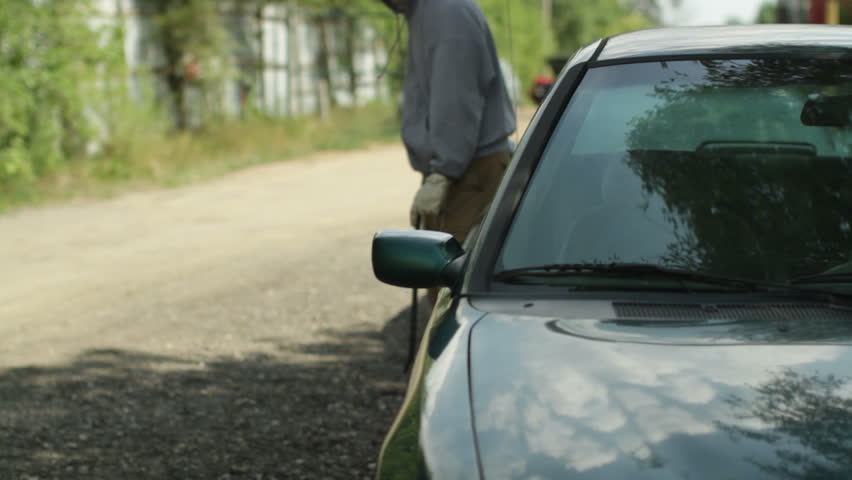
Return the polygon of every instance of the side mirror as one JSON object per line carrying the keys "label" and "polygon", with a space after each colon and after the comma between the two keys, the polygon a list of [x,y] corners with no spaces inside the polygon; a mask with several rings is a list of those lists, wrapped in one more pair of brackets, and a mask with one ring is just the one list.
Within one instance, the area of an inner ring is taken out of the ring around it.
{"label": "side mirror", "polygon": [[820,95],[811,95],[806,102],[801,113],[801,120],[804,125],[809,126],[836,127],[846,127],[852,125],[852,96],[849,95],[839,96]]}
{"label": "side mirror", "polygon": [[452,235],[443,232],[407,230],[389,230],[377,233],[373,239],[372,250],[372,263],[375,276],[381,281],[391,285],[408,288],[429,288],[443,286],[453,286],[461,277],[462,272],[461,265],[464,253],[463,249]]}

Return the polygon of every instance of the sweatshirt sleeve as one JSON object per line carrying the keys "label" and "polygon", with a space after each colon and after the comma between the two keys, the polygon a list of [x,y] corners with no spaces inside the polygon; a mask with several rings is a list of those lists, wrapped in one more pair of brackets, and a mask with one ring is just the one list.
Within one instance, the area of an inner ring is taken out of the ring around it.
{"label": "sweatshirt sleeve", "polygon": [[430,162],[431,170],[456,180],[462,177],[477,149],[478,145],[487,88],[495,75],[488,61],[488,53],[483,41],[468,31],[466,35],[454,35],[445,37],[435,44],[431,53],[430,95],[429,104],[429,141],[433,156]]}

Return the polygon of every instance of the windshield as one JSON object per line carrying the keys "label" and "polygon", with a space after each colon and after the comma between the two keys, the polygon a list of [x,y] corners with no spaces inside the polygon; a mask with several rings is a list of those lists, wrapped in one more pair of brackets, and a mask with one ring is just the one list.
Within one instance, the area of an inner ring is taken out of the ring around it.
{"label": "windshield", "polygon": [[496,272],[542,265],[628,263],[651,264],[761,281],[786,282],[809,274],[852,272],[852,130],[851,123],[852,63],[848,60],[804,59],[759,59],[656,62],[590,68],[555,130],[520,205],[496,266]]}

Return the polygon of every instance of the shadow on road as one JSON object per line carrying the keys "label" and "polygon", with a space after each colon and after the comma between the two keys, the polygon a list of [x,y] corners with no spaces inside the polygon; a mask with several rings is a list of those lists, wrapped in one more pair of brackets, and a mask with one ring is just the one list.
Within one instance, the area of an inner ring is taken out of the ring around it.
{"label": "shadow on road", "polygon": [[136,478],[165,479],[255,479],[371,478],[375,470],[375,458],[404,391],[399,345],[407,345],[407,309],[390,319],[383,331],[324,332],[330,342],[304,345],[278,345],[281,354],[258,354],[244,358],[200,361],[121,350],[88,350],[67,364],[48,368],[19,368],[0,372],[0,479],[103,479]]}

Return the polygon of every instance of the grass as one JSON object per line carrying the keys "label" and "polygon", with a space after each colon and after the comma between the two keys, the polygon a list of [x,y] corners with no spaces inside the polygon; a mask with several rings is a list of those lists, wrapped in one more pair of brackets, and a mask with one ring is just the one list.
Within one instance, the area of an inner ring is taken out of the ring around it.
{"label": "grass", "polygon": [[200,131],[167,135],[137,135],[116,143],[121,146],[91,158],[81,158],[59,167],[43,177],[30,182],[0,185],[0,212],[20,207],[59,202],[76,198],[104,198],[128,191],[156,187],[173,187],[218,177],[232,171],[254,165],[282,161],[318,151],[359,149],[376,142],[398,139],[399,127],[395,109],[386,105],[372,105],[355,109],[337,109],[326,119],[311,117],[282,119],[254,118],[211,125]]}

